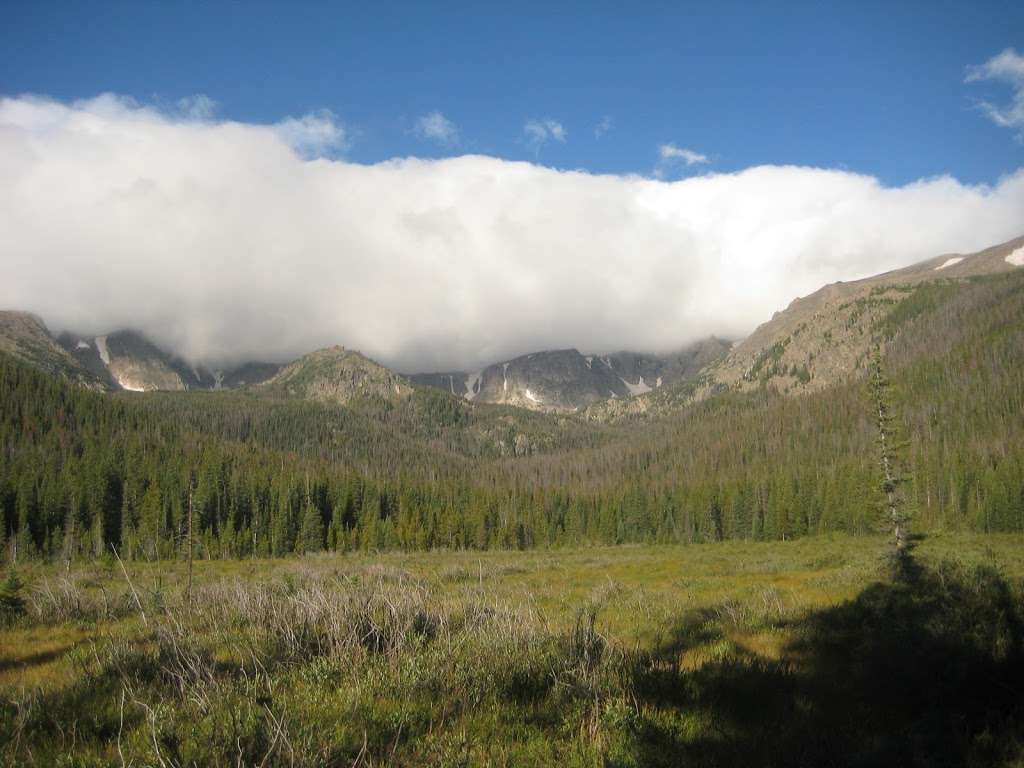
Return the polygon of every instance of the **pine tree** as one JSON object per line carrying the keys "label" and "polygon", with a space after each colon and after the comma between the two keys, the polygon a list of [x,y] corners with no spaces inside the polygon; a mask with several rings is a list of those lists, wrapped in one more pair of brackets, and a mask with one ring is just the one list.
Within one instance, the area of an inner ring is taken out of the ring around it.
{"label": "pine tree", "polygon": [[160,556],[160,544],[164,535],[163,514],[163,505],[159,487],[156,482],[150,482],[143,496],[140,509],[139,532],[140,546],[144,555],[150,559],[155,559]]}
{"label": "pine tree", "polygon": [[7,578],[0,586],[0,616],[17,616],[25,611],[25,602],[21,593],[25,585],[12,567],[8,572]]}
{"label": "pine tree", "polygon": [[37,519],[37,511],[35,487],[31,479],[26,476],[18,490],[18,528],[14,543],[14,555],[12,559],[16,562],[20,558],[27,559],[32,557],[36,552],[34,533],[32,529]]}
{"label": "pine tree", "polygon": [[307,503],[304,513],[296,547],[299,553],[303,554],[322,551],[324,544],[324,528],[321,513],[314,505]]}

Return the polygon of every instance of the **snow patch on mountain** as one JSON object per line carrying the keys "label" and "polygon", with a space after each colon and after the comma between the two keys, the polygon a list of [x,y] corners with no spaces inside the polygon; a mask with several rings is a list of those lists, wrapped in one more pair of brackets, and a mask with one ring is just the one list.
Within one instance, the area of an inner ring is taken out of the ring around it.
{"label": "snow patch on mountain", "polygon": [[645,383],[642,375],[641,375],[637,384],[633,384],[624,379],[620,379],[630,392],[630,394],[634,396],[644,394],[653,390],[652,388]]}
{"label": "snow patch on mountain", "polygon": [[1024,245],[1023,247],[1018,248],[1004,258],[1006,262],[1014,266],[1024,266]]}
{"label": "snow patch on mountain", "polygon": [[103,335],[94,339],[99,356],[105,365],[110,366],[110,358],[107,346],[107,336]]}
{"label": "snow patch on mountain", "polygon": [[531,402],[538,403],[542,402],[541,399],[534,395],[528,387],[525,391],[525,395]]}
{"label": "snow patch on mountain", "polygon": [[935,267],[935,271],[942,270],[959,263],[963,261],[963,257],[952,257],[945,261],[941,266]]}

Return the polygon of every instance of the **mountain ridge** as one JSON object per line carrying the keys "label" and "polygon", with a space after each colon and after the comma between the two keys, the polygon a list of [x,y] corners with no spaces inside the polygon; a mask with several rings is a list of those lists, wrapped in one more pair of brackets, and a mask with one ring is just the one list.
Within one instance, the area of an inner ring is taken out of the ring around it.
{"label": "mountain ridge", "polygon": [[408,378],[415,383],[442,389],[473,402],[511,405],[537,410],[564,413],[576,412],[594,403],[608,399],[623,399],[644,394],[664,385],[696,376],[702,368],[725,353],[731,346],[730,342],[712,337],[691,343],[670,354],[660,355],[621,351],[603,355],[583,354],[574,348],[538,351],[491,364],[476,372],[409,373]]}
{"label": "mountain ridge", "polygon": [[745,389],[767,384],[783,392],[820,390],[863,368],[872,340],[861,319],[879,315],[881,310],[910,298],[919,285],[966,279],[1015,270],[1024,264],[1024,240],[1023,236],[970,254],[944,254],[898,269],[853,281],[831,283],[804,297],[799,297],[756,329],[721,360],[708,367],[708,377],[700,395],[705,396],[718,386]]}
{"label": "mountain ridge", "polygon": [[742,341],[732,343],[715,337],[699,340],[665,356],[623,351],[602,355],[583,354],[575,348],[538,351],[489,365],[478,371],[400,374],[355,351],[336,346],[316,350],[285,364],[246,362],[224,371],[195,366],[155,345],[139,332],[123,330],[96,337],[66,332],[53,336],[40,317],[21,311],[0,311],[0,350],[86,387],[107,391],[174,391],[248,388],[257,393],[307,398],[344,405],[363,394],[389,401],[400,400],[418,386],[444,391],[471,405],[493,404],[564,415],[579,413],[587,420],[613,420],[686,405],[723,390],[747,391],[767,386],[784,394],[818,391],[863,371],[872,336],[872,318],[918,294],[921,285],[941,286],[1024,267],[1024,236],[973,253],[939,255],[902,268],[853,281],[831,283],[806,296],[796,298]]}
{"label": "mountain ridge", "polygon": [[797,297],[691,380],[623,401],[611,400],[592,404],[583,413],[584,419],[605,422],[642,418],[695,404],[723,391],[749,392],[767,388],[787,396],[823,391],[850,378],[865,375],[872,338],[874,322],[898,304],[907,313],[919,312],[936,297],[921,294],[920,287],[932,290],[990,276],[1012,272],[1024,266],[1024,235],[973,253],[939,255],[893,270],[856,280],[832,282],[804,297]]}
{"label": "mountain ridge", "polygon": [[107,384],[107,389],[140,392],[157,391],[212,390],[223,388],[235,388],[264,381],[276,373],[281,366],[269,363],[250,361],[222,370],[213,370],[203,365],[192,365],[180,356],[160,348],[139,331],[125,329],[98,336],[92,336],[65,331],[55,337],[56,342],[86,370]]}

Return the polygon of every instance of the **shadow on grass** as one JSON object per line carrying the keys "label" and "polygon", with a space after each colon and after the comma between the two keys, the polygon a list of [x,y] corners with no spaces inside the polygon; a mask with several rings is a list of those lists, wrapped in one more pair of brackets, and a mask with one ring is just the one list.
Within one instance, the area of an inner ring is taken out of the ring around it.
{"label": "shadow on grass", "polygon": [[[813,614],[790,628],[797,639],[788,646],[785,663],[741,656],[684,673],[658,664],[638,674],[634,685],[640,700],[651,714],[637,730],[626,764],[726,766],[998,766],[1020,757],[1024,739],[1024,626],[1021,599],[998,572],[988,567],[969,569],[947,563],[935,569],[923,568],[908,554],[890,582],[871,585],[851,602]],[[686,720],[703,723],[694,736],[686,732]],[[691,642],[681,636],[671,647],[685,649]]]}
{"label": "shadow on grass", "polygon": [[78,646],[81,642],[74,642],[50,650],[37,652],[15,658],[0,658],[0,673],[13,669],[25,669],[50,663],[61,658]]}

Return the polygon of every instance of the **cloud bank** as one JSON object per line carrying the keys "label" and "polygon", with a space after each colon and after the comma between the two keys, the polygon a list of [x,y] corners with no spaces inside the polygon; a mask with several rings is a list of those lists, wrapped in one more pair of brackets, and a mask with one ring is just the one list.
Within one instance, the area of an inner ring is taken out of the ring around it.
{"label": "cloud bank", "polygon": [[1024,233],[1024,170],[1007,176],[994,186],[968,186],[944,176],[891,189],[870,176],[812,168],[766,166],[669,182],[638,176],[601,176],[475,155],[428,161],[410,158],[366,166],[312,155],[345,139],[333,115],[298,119],[288,128],[171,115],[106,96],[72,105],[30,97],[0,99],[0,307],[37,311],[52,327],[96,334],[131,326],[197,362],[222,364],[245,359],[287,360],[317,347],[340,342],[401,370],[476,369],[483,364],[542,348],[667,350],[705,335],[743,336],[793,299],[834,280],[860,277],[947,252],[976,250]]}

